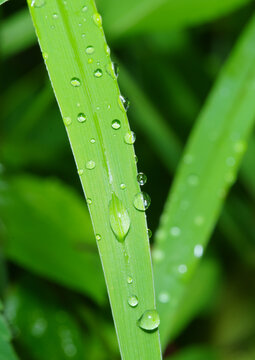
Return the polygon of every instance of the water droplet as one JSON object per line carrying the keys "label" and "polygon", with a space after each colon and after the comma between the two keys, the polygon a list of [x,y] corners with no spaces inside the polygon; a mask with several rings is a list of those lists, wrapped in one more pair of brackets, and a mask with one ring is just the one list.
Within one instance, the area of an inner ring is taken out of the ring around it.
{"label": "water droplet", "polygon": [[181,231],[179,227],[175,226],[170,229],[170,234],[175,237],[178,237],[181,233]]}
{"label": "water droplet", "polygon": [[203,225],[204,221],[204,217],[200,215],[199,215],[195,217],[194,221],[195,225],[199,226]]}
{"label": "water droplet", "polygon": [[160,319],[158,314],[156,310],[154,308],[153,310],[149,310],[145,311],[141,317],[138,321],[138,325],[141,329],[149,331],[152,331],[157,329],[160,323]]}
{"label": "water droplet", "polygon": [[75,87],[79,87],[81,84],[79,79],[75,77],[74,76],[71,80],[71,85]]}
{"label": "water droplet", "polygon": [[87,37],[86,36],[85,32],[84,34],[83,32],[81,36],[83,37],[81,38],[83,38]]}
{"label": "water droplet", "polygon": [[89,64],[92,64],[94,60],[91,58],[89,58],[88,61]]}
{"label": "water droplet", "polygon": [[86,12],[88,8],[86,7],[88,6],[84,6],[83,8],[82,6],[82,12]]}
{"label": "water droplet", "polygon": [[31,5],[31,7],[38,8],[39,8],[43,7],[46,3],[46,1],[44,0],[32,0]]}
{"label": "water droplet", "polygon": [[90,141],[93,145],[96,141],[94,138],[91,138]]}
{"label": "water droplet", "polygon": [[151,201],[150,196],[146,193],[144,192],[140,192],[136,194],[134,199],[134,203],[133,203],[135,208],[140,211],[144,211],[148,209],[151,203]]}
{"label": "water droplet", "polygon": [[117,130],[120,129],[121,125],[121,124],[120,120],[116,119],[112,121],[112,125],[111,125],[113,129]]}
{"label": "water droplet", "polygon": [[78,169],[78,174],[81,176],[84,172],[84,170],[82,169]]}
{"label": "water droplet", "polygon": [[122,110],[125,112],[127,111],[130,105],[130,101],[128,99],[121,95],[119,95],[118,102],[121,109]]}
{"label": "water droplet", "polygon": [[110,223],[112,230],[116,237],[119,242],[123,242],[125,239],[128,233],[130,226],[130,220],[128,212],[123,203],[117,196],[115,193],[112,193],[112,198],[109,204],[109,213]]}
{"label": "water droplet", "polygon": [[63,120],[65,125],[68,126],[72,123],[72,119],[69,117],[64,117]]}
{"label": "water droplet", "polygon": [[178,266],[178,269],[179,273],[183,274],[187,272],[187,266],[184,264],[182,264]]}
{"label": "water droplet", "polygon": [[101,240],[101,235],[100,234],[96,234],[96,240],[99,241]]}
{"label": "water droplet", "polygon": [[153,237],[152,236],[152,231],[149,229],[147,229],[147,233],[149,238]]}
{"label": "water droplet", "polygon": [[106,43],[104,47],[106,55],[109,56],[110,56],[110,51],[111,53],[110,48]]}
{"label": "water droplet", "polygon": [[196,174],[192,174],[188,176],[187,181],[189,185],[194,187],[198,185],[199,181],[199,179],[197,175]]}
{"label": "water droplet", "polygon": [[87,201],[88,205],[91,205],[92,203],[92,199],[88,198]]}
{"label": "water droplet", "polygon": [[113,71],[116,78],[118,78],[119,72],[119,65],[118,64],[113,62],[112,65]]}
{"label": "water droplet", "polygon": [[85,119],[87,119],[85,114],[83,113],[79,113],[77,117],[78,122],[83,123],[87,120]]}
{"label": "water droplet", "polygon": [[99,68],[94,71],[94,75],[97,79],[98,78],[102,77],[103,73],[101,69]]}
{"label": "water droplet", "polygon": [[127,279],[127,283],[129,284],[133,283],[133,280],[131,276],[128,276]]}
{"label": "water droplet", "polygon": [[128,300],[128,304],[132,307],[136,307],[138,304],[138,298],[134,295],[133,295],[129,297]]}
{"label": "water droplet", "polygon": [[86,164],[86,168],[90,170],[94,169],[96,165],[94,161],[93,160],[89,160]]}
{"label": "water droplet", "polygon": [[130,145],[134,144],[135,140],[136,140],[136,136],[134,132],[133,131],[129,131],[125,134],[124,139],[125,143]]}
{"label": "water droplet", "polygon": [[135,162],[138,163],[138,158],[135,154],[134,156]]}
{"label": "water droplet", "polygon": [[92,46],[88,46],[85,51],[86,51],[86,54],[93,54],[94,52],[94,47]]}
{"label": "water droplet", "polygon": [[120,187],[122,190],[126,189],[126,186],[123,182],[122,184],[121,182]]}
{"label": "water droplet", "polygon": [[48,59],[48,53],[47,52],[43,52],[42,55],[45,61],[46,60]]}
{"label": "water droplet", "polygon": [[57,13],[53,13],[52,17],[54,18],[52,19],[57,19],[59,17]]}
{"label": "water droplet", "polygon": [[235,158],[230,156],[230,157],[227,158],[226,161],[227,166],[232,167],[234,166],[236,162]]}
{"label": "water droplet", "polygon": [[141,186],[145,185],[147,181],[147,177],[144,173],[140,172],[139,174],[138,172],[137,179],[137,180],[140,186]]}
{"label": "water droplet", "polygon": [[203,250],[204,252],[203,246],[201,244],[197,244],[194,248],[194,256],[198,258],[200,258],[203,254]]}
{"label": "water droplet", "polygon": [[168,293],[166,292],[161,292],[160,294],[159,292],[158,298],[161,303],[168,303],[170,299],[170,297]]}
{"label": "water droplet", "polygon": [[103,26],[102,25],[102,18],[100,14],[99,13],[95,13],[94,15],[93,13],[93,20],[95,24],[99,27]]}

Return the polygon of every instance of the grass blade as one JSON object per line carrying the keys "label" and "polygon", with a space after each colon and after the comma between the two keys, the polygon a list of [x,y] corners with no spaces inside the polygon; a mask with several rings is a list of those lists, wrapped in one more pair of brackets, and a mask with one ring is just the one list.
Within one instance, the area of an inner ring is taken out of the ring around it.
{"label": "grass blade", "polygon": [[246,143],[254,123],[255,109],[253,98],[255,75],[255,53],[253,45],[255,37],[255,19],[253,18],[241,38],[221,74],[204,108],[192,133],[166,205],[156,237],[157,244],[154,250],[156,293],[168,292],[171,300],[166,303],[159,302],[159,309],[162,319],[161,334],[164,347],[172,331],[173,318],[177,311],[177,306],[190,279],[217,220],[220,210],[228,189],[234,183],[241,159],[246,147]]}
{"label": "grass blade", "polygon": [[[86,8],[83,1],[69,2],[65,4],[58,0],[49,2],[39,1],[29,2],[31,13],[46,64],[70,140],[83,187],[86,193],[105,276],[120,347],[123,359],[160,359],[161,355],[158,330],[147,333],[137,326],[138,319],[148,310],[154,309],[155,304],[152,271],[145,213],[136,209],[133,204],[135,196],[140,191],[136,178],[136,167],[133,146],[134,138],[130,132],[125,110],[126,103],[121,98],[101,25],[101,16],[97,13],[93,1],[88,1]],[[129,306],[128,299],[133,295],[137,296],[139,304],[135,307]],[[111,227],[110,218],[114,217],[120,226]],[[125,240],[120,242],[119,229],[125,233]],[[128,228],[126,218],[123,214],[128,214],[130,221],[130,228]],[[133,279],[131,283],[129,276]]]}

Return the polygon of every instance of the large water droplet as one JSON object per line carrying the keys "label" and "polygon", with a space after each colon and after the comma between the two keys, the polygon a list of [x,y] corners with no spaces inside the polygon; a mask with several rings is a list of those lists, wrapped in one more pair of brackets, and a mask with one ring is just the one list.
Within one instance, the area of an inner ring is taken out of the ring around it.
{"label": "large water droplet", "polygon": [[83,113],[79,113],[77,117],[77,119],[80,123],[84,123],[86,120],[87,119],[85,114]]}
{"label": "large water droplet", "polygon": [[134,203],[133,203],[135,208],[140,211],[146,211],[149,207],[151,203],[151,201],[150,197],[147,193],[143,192],[140,192],[136,194],[134,199]]}
{"label": "large water droplet", "polygon": [[39,8],[43,7],[46,3],[46,1],[44,0],[32,0],[31,5],[31,6],[35,8]]}
{"label": "large water droplet", "polygon": [[81,85],[80,81],[77,77],[73,77],[71,80],[71,85],[74,87],[79,87]]}
{"label": "large water droplet", "polygon": [[125,134],[124,139],[125,143],[129,144],[130,145],[134,144],[135,140],[136,140],[136,136],[134,132],[133,131],[129,131]]}
{"label": "large water droplet", "polygon": [[122,95],[119,95],[118,102],[121,109],[122,110],[126,112],[128,109],[130,105],[130,101]]}
{"label": "large water droplet", "polygon": [[97,79],[98,78],[102,77],[103,73],[101,69],[99,68],[94,71],[94,75]]}
{"label": "large water droplet", "polygon": [[123,203],[117,196],[115,193],[112,193],[112,198],[109,204],[109,213],[110,223],[112,230],[116,237],[119,242],[123,242],[125,239],[129,230],[130,226],[130,220],[128,212]]}
{"label": "large water droplet", "polygon": [[94,169],[96,165],[94,161],[93,160],[89,160],[86,164],[86,168],[90,170]]}
{"label": "large water droplet", "polygon": [[128,304],[132,307],[136,307],[138,304],[138,298],[134,295],[133,295],[129,297],[128,300]]}
{"label": "large water droplet", "polygon": [[138,321],[138,324],[141,329],[149,331],[152,331],[157,329],[160,323],[160,319],[158,314],[156,310],[154,309],[152,310],[148,310],[144,312],[144,313]]}
{"label": "large water droplet", "polygon": [[121,125],[121,124],[120,120],[116,119],[112,121],[112,128],[116,130],[120,129]]}
{"label": "large water droplet", "polygon": [[93,13],[93,20],[95,24],[99,27],[103,26],[102,25],[102,18],[100,14],[99,13],[95,13],[94,15]]}
{"label": "large water droplet", "polygon": [[137,179],[137,180],[140,186],[141,186],[145,185],[147,181],[147,177],[144,173],[140,172],[139,174],[138,172]]}
{"label": "large water droplet", "polygon": [[88,46],[85,51],[86,51],[87,54],[93,54],[94,52],[94,47],[92,46]]}

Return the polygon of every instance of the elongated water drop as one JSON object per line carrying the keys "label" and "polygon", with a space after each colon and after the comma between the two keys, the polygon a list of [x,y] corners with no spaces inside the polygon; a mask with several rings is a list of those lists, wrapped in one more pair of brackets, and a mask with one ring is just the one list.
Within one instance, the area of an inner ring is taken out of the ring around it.
{"label": "elongated water drop", "polygon": [[132,307],[136,307],[138,304],[138,300],[137,296],[133,295],[129,297],[128,300],[128,304]]}
{"label": "elongated water drop", "polygon": [[116,130],[120,129],[121,125],[121,124],[120,120],[116,119],[112,121],[112,128]]}
{"label": "elongated water drop", "polygon": [[123,203],[117,196],[115,193],[112,193],[112,198],[109,204],[109,212],[110,224],[113,232],[119,242],[124,242],[125,238],[126,237],[130,227],[130,220],[128,212]]}
{"label": "elongated water drop", "polygon": [[80,81],[77,77],[73,77],[71,80],[71,85],[74,87],[79,87],[81,85]]}
{"label": "elongated water drop", "polygon": [[134,132],[133,131],[129,131],[125,134],[124,139],[125,143],[130,145],[134,144],[135,140],[136,140],[136,136]]}
{"label": "elongated water drop", "polygon": [[141,329],[149,331],[152,331],[157,329],[160,323],[160,319],[158,314],[156,310],[154,309],[150,310],[148,310],[144,312],[144,313],[138,321],[138,325]]}
{"label": "elongated water drop", "polygon": [[143,192],[140,192],[135,195],[134,201],[133,203],[135,208],[140,211],[146,211],[149,207],[151,203],[151,201],[150,197],[147,193]]}
{"label": "elongated water drop", "polygon": [[147,177],[144,173],[140,172],[139,174],[138,172],[137,179],[137,180],[140,186],[141,186],[145,185],[147,181]]}

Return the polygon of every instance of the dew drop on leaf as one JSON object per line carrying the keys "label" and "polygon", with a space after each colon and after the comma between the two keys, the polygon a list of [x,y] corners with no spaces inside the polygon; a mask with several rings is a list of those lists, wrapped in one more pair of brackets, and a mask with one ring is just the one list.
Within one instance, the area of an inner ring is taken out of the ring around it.
{"label": "dew drop on leaf", "polygon": [[80,175],[81,176],[84,172],[84,170],[82,169],[78,169],[78,175]]}
{"label": "dew drop on leaf", "polygon": [[117,130],[120,129],[121,125],[121,124],[120,120],[116,119],[112,121],[112,125],[111,125],[113,129]]}
{"label": "dew drop on leaf", "polygon": [[136,136],[134,132],[133,131],[129,131],[125,134],[124,139],[125,143],[130,145],[134,144],[135,140],[136,140]]}
{"label": "dew drop on leaf", "polygon": [[122,184],[121,182],[120,187],[122,190],[126,189],[126,186],[123,182]]}
{"label": "dew drop on leaf", "polygon": [[87,200],[88,205],[91,205],[92,204],[92,200],[93,199],[89,198]]}
{"label": "dew drop on leaf", "polygon": [[87,120],[85,119],[87,119],[85,114],[83,113],[79,113],[77,117],[78,122],[83,123]]}
{"label": "dew drop on leaf", "polygon": [[69,117],[64,117],[63,120],[65,125],[68,126],[72,123],[72,119]]}
{"label": "dew drop on leaf", "polygon": [[81,85],[80,81],[77,77],[73,77],[71,80],[71,85],[74,87],[79,87]]}
{"label": "dew drop on leaf", "polygon": [[94,48],[93,46],[87,46],[86,51],[85,49],[86,53],[87,54],[93,54],[95,49]]}
{"label": "dew drop on leaf", "polygon": [[147,193],[143,192],[140,192],[135,195],[134,201],[133,203],[135,208],[140,211],[146,211],[149,207],[151,203],[151,201],[150,197]]}
{"label": "dew drop on leaf", "polygon": [[101,235],[100,234],[96,234],[96,240],[99,241],[101,240]]}
{"label": "dew drop on leaf", "polygon": [[136,307],[138,304],[138,300],[137,296],[133,295],[129,297],[128,300],[128,304],[132,307]]}
{"label": "dew drop on leaf", "polygon": [[93,20],[95,24],[99,27],[103,26],[102,25],[102,18],[100,14],[99,13],[95,13],[94,15],[93,13]]}
{"label": "dew drop on leaf", "polygon": [[43,7],[46,3],[46,1],[44,0],[32,0],[31,5],[31,7],[38,8],[39,8]]}
{"label": "dew drop on leaf", "polygon": [[125,112],[127,111],[130,105],[130,101],[122,95],[119,95],[118,102],[121,109],[122,110]]}
{"label": "dew drop on leaf", "polygon": [[147,177],[144,173],[140,172],[139,172],[137,176],[137,180],[140,186],[141,186],[145,185],[147,181]]}
{"label": "dew drop on leaf", "polygon": [[89,160],[86,164],[86,168],[89,170],[90,170],[94,169],[96,165],[94,161],[93,160]]}
{"label": "dew drop on leaf", "polygon": [[160,319],[158,314],[156,310],[154,308],[153,310],[149,310],[145,311],[141,317],[138,321],[138,325],[141,329],[149,331],[152,331],[157,329],[160,323]]}
{"label": "dew drop on leaf", "polygon": [[94,71],[94,75],[97,79],[98,78],[102,77],[103,73],[101,69],[99,68]]}
{"label": "dew drop on leaf", "polygon": [[115,236],[119,242],[124,242],[130,227],[130,218],[126,208],[125,207],[123,203],[117,196],[115,193],[112,193],[112,198],[109,204],[109,217],[111,228]]}
{"label": "dew drop on leaf", "polygon": [[86,7],[88,6],[83,6],[82,8],[82,12],[86,12],[88,8]]}
{"label": "dew drop on leaf", "polygon": [[131,276],[128,276],[127,279],[127,283],[129,284],[133,283],[133,280]]}

